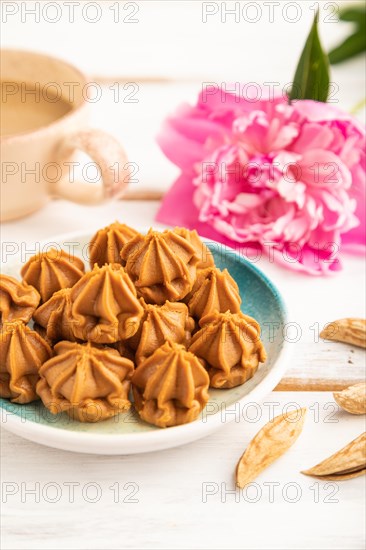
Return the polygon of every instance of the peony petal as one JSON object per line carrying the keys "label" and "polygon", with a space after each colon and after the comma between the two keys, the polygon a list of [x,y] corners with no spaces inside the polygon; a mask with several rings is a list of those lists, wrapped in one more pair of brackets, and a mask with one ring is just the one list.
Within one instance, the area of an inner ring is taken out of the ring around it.
{"label": "peony petal", "polygon": [[185,132],[181,132],[176,126],[173,121],[167,121],[159,135],[157,137],[157,141],[165,155],[175,164],[183,170],[189,171],[193,171],[194,164],[202,161],[207,154],[207,150],[205,146],[205,142],[202,142],[202,137],[207,129],[207,139],[213,135],[217,137],[222,135],[222,129],[214,128],[215,125],[211,125],[212,132],[208,129],[209,125],[200,121],[192,125],[197,127],[197,134],[200,139],[192,139],[192,133],[189,129],[189,125],[192,124],[192,120],[186,123]]}
{"label": "peony petal", "polygon": [[284,98],[254,102],[244,99],[240,91],[229,92],[214,85],[202,91],[195,107],[183,106],[167,122],[158,140],[167,156],[184,171],[164,198],[157,219],[170,225],[183,225],[230,246],[250,248],[266,247],[266,242],[274,242],[274,259],[289,268],[315,275],[330,274],[340,269],[339,248],[357,251],[365,248],[365,132],[361,125],[350,116],[331,105],[309,101],[298,101],[288,105]]}
{"label": "peony petal", "polygon": [[314,123],[310,123],[303,126],[300,133],[298,138],[293,143],[290,148],[293,152],[301,153],[305,150],[310,149],[327,149],[330,145],[334,138],[334,134],[329,127]]}
{"label": "peony petal", "polygon": [[351,173],[345,164],[341,161],[339,157],[332,152],[321,149],[315,149],[313,150],[305,151],[298,163],[301,169],[301,181],[305,183],[309,186],[320,187],[327,187],[330,189],[341,186],[345,189],[349,188],[352,183],[352,178]]}
{"label": "peony petal", "polygon": [[342,235],[342,250],[353,252],[359,254],[365,254],[366,250],[366,181],[364,168],[359,166],[354,168],[352,171],[353,183],[349,193],[350,197],[356,201],[357,205],[354,215],[359,220],[359,225],[348,232]]}
{"label": "peony petal", "polygon": [[338,121],[351,121],[355,124],[355,120],[350,115],[328,103],[319,102],[310,100],[302,100],[293,102],[294,110],[300,118],[310,122]]}
{"label": "peony petal", "polygon": [[300,209],[304,206],[306,198],[305,193],[306,189],[306,185],[301,182],[294,182],[281,178],[277,185],[277,189],[279,193],[283,198],[287,202],[295,202]]}
{"label": "peony petal", "polygon": [[302,272],[306,274],[316,276],[331,275],[342,269],[339,257],[333,258],[331,250],[329,253],[321,254],[318,250],[305,246],[300,251],[300,255],[298,249],[294,251],[288,248],[284,248],[283,250],[273,249],[273,257],[277,263],[287,268],[298,272]]}

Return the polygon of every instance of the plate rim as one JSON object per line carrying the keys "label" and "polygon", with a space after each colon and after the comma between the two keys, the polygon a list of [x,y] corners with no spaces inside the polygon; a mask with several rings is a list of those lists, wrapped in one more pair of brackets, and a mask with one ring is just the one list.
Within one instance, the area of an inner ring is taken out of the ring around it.
{"label": "plate rim", "polygon": [[[186,442],[193,441],[210,434],[221,426],[233,421],[236,415],[230,415],[228,422],[222,423],[220,411],[208,416],[205,423],[200,417],[194,421],[189,423],[164,429],[160,428],[146,432],[112,434],[76,432],[46,424],[41,424],[8,411],[0,404],[1,411],[0,418],[0,424],[7,430],[26,439],[45,445],[76,452],[103,454],[131,454],[145,452],[177,446]],[[247,403],[254,401],[261,402],[274,388],[280,380],[286,370],[291,355],[289,342],[283,340],[282,348],[272,368],[265,378],[243,397],[235,401],[235,405],[239,404],[239,408]],[[269,288],[279,302],[284,324],[288,322],[289,315],[286,302],[274,283],[263,273],[261,269],[251,263],[233,248],[214,240],[200,236],[205,243],[218,245],[223,247],[233,255],[237,261],[242,264],[253,273]],[[80,231],[61,234],[40,242],[41,248],[48,244],[56,244],[64,242],[68,239],[87,239],[92,235],[92,231]],[[102,452],[96,447],[92,452],[89,446],[103,444]],[[148,229],[137,227],[138,231],[146,233]],[[11,262],[12,266],[18,264],[19,260]],[[224,404],[224,410],[233,405]],[[129,445],[133,447],[132,451],[127,450]],[[262,394],[262,398],[258,398],[258,394]],[[42,443],[38,437],[43,439]]]}

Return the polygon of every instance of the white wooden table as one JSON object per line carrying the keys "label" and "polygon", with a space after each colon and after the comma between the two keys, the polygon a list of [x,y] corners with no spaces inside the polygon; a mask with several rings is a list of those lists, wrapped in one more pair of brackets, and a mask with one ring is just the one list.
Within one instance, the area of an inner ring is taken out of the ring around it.
{"label": "white wooden table", "polygon": [[[317,463],[350,441],[365,429],[365,417],[353,417],[338,410],[330,392],[300,391],[277,392],[268,395],[263,404],[254,404],[240,423],[228,423],[229,418],[223,418],[223,427],[215,434],[193,444],[159,453],[126,457],[109,457],[73,454],[40,446],[1,430],[2,519],[2,546],[3,550],[34,549],[158,549],[162,548],[185,549],[361,549],[364,541],[365,481],[360,478],[341,483],[327,483],[303,476],[299,471]],[[301,338],[294,346],[293,362],[280,387],[287,389],[330,389],[337,379],[341,385],[364,377],[364,352],[342,344],[316,343],[311,327],[346,315],[363,316],[365,267],[361,259],[344,257],[344,271],[333,278],[314,278],[288,272],[264,260],[259,265],[277,284],[291,308],[291,320],[301,328]],[[123,201],[88,209],[58,201],[51,203],[42,211],[28,218],[1,226],[1,241],[14,243],[24,250],[45,237],[71,231],[93,231],[117,218],[131,224],[153,224],[158,203],[153,201]],[[267,470],[244,492],[234,491],[233,474],[237,460],[251,438],[270,417],[279,414],[291,403],[309,408],[304,432],[294,447]]]}
{"label": "white wooden table", "polygon": [[[365,481],[360,478],[337,484],[313,480],[301,475],[299,470],[310,467],[350,441],[365,429],[364,417],[352,417],[335,409],[330,391],[317,392],[308,390],[329,390],[355,382],[364,376],[364,353],[348,346],[314,341],[314,327],[343,316],[365,316],[365,271],[362,259],[344,257],[344,270],[333,278],[314,278],[288,272],[262,259],[259,265],[280,289],[291,308],[291,320],[301,328],[301,338],[294,345],[293,361],[279,388],[287,392],[274,392],[253,408],[252,416],[239,423],[225,423],[220,431],[207,438],[184,447],[158,453],[126,457],[109,457],[73,454],[39,446],[1,430],[1,506],[2,516],[1,547],[5,550],[54,550],[155,549],[363,549],[365,536]],[[278,82],[278,90],[291,79],[314,14],[314,2],[299,0],[300,18],[296,23],[284,20],[282,0],[273,23],[269,18],[269,7],[263,6],[262,15],[256,24],[229,15],[224,23],[220,13],[203,22],[201,1],[139,1],[138,23],[112,22],[116,2],[99,1],[103,13],[99,23],[89,23],[79,15],[87,0],[80,0],[77,7],[73,25],[64,17],[68,9],[61,1],[61,20],[54,24],[30,15],[22,22],[21,8],[2,27],[2,44],[7,47],[28,48],[59,56],[82,68],[92,79],[104,84],[100,101],[91,105],[93,124],[115,134],[124,144],[130,159],[139,165],[138,182],[131,186],[131,192],[164,192],[178,172],[164,157],[153,140],[165,116],[183,101],[194,101],[202,82]],[[117,219],[133,225],[152,225],[158,205],[157,201],[123,202],[86,209],[59,200],[29,218],[0,226],[2,241],[25,247],[50,236],[73,231],[92,231]],[[236,462],[252,436],[274,414],[280,414],[285,405],[292,402],[309,408],[304,432],[294,447],[260,476],[247,492],[234,492],[233,474]],[[360,59],[333,68],[332,79],[338,86],[336,98],[342,108],[350,109],[363,98],[365,89],[364,62]],[[320,1],[320,31],[327,50],[347,35],[350,27],[329,22],[329,2]],[[127,82],[138,85],[137,103],[114,102],[110,84]],[[48,17],[55,17],[51,7]],[[288,19],[295,15],[289,10]]]}
{"label": "white wooden table", "polygon": [[[224,424],[220,431],[198,442],[164,452],[122,457],[79,455],[42,447],[1,430],[2,489],[2,548],[7,550],[126,549],[309,549],[364,549],[365,486],[364,477],[341,483],[327,483],[303,476],[299,470],[313,465],[361,433],[364,428],[364,420],[333,412],[329,405],[333,404],[330,393],[297,393],[277,392],[268,396],[265,406],[254,412],[252,419],[259,415],[258,421]],[[306,424],[300,439],[288,453],[264,472],[244,491],[234,491],[234,466],[251,437],[269,418],[270,402],[276,415],[290,402],[309,407]]]}

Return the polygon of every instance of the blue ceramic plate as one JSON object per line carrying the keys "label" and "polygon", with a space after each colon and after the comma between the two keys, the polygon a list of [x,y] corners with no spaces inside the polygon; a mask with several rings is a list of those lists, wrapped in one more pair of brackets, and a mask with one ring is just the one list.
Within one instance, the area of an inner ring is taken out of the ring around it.
{"label": "blue ceramic plate", "polygon": [[[283,337],[283,327],[287,321],[286,309],[278,291],[268,278],[257,268],[228,247],[206,240],[213,253],[216,265],[221,269],[227,268],[239,286],[242,302],[242,311],[258,320],[262,328],[262,337],[268,356],[267,360],[258,370],[254,377],[243,385],[229,390],[210,390],[210,400],[198,420],[186,425],[162,429],[147,424],[140,420],[137,414],[130,411],[109,420],[94,424],[86,424],[70,419],[66,413],[54,416],[38,401],[25,405],[18,405],[0,398],[1,420],[4,428],[25,438],[46,445],[66,450],[99,454],[129,454],[159,450],[184,444],[206,436],[235,418],[243,420],[249,403],[259,403],[277,384],[285,372],[288,355],[288,349]],[[88,264],[88,245],[91,235],[72,234],[53,239],[51,245],[72,251],[83,259]],[[21,264],[16,264],[6,271],[11,276],[20,278]]]}

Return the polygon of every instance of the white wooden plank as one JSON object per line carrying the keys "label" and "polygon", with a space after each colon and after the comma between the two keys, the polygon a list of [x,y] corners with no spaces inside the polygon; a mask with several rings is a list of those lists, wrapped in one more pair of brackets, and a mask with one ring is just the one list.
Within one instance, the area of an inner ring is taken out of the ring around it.
{"label": "white wooden plank", "polygon": [[[251,417],[251,422],[223,423],[223,427],[213,435],[195,443],[158,453],[120,457],[110,457],[74,454],[39,446],[1,430],[2,499],[2,547],[7,550],[92,549],[166,549],[268,549],[292,548],[297,549],[361,549],[364,541],[365,481],[360,478],[341,483],[326,483],[302,475],[298,471],[313,466],[364,431],[364,418],[351,416],[337,410],[329,393],[301,393],[293,394],[277,392],[270,395]],[[293,448],[258,477],[255,483],[244,492],[234,491],[234,474],[235,464],[249,441],[265,422],[295,403],[309,408],[303,433]],[[74,501],[70,502],[68,484],[76,482]],[[35,502],[35,495],[25,493],[35,488],[39,483],[39,502]],[[114,502],[113,486],[120,488],[120,502]],[[87,501],[94,499],[98,490],[100,497],[96,503]],[[58,495],[58,502],[49,502]],[[136,494],[128,498],[134,490]]]}

